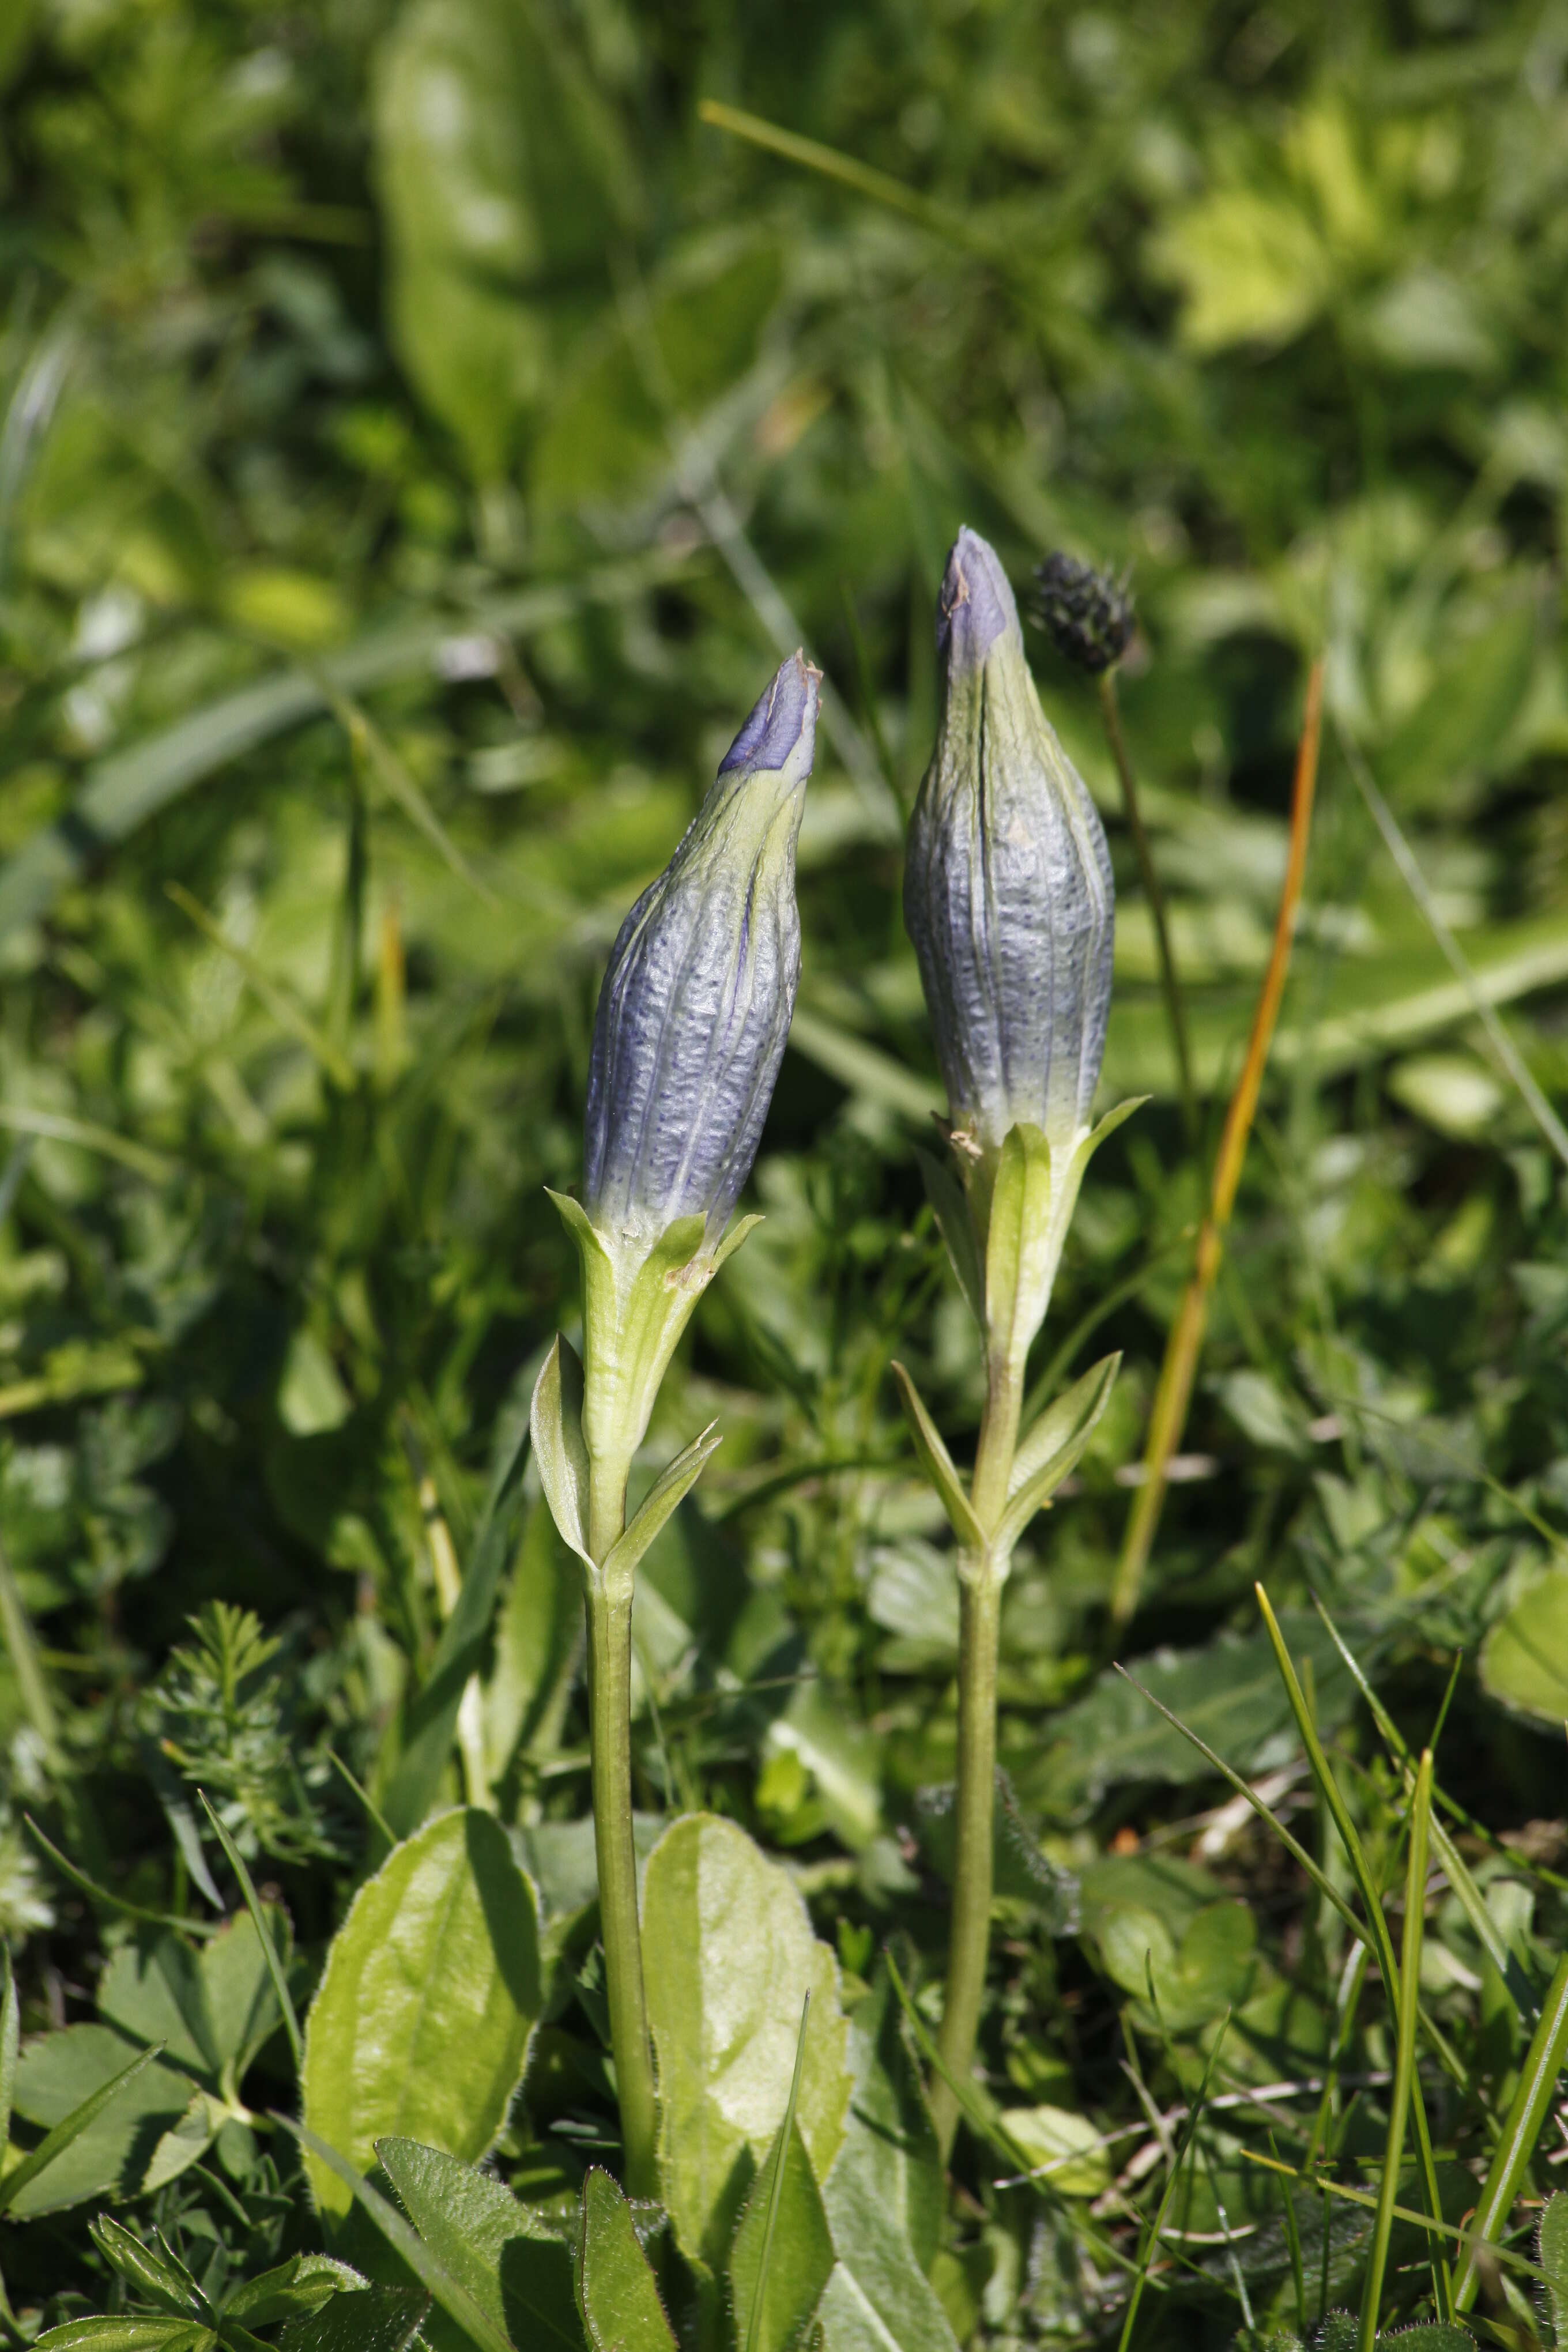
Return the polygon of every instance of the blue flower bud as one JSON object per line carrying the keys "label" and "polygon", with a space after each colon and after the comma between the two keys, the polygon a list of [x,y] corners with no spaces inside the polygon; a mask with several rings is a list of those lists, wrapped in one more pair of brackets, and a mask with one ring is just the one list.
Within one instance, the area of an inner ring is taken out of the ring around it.
{"label": "blue flower bud", "polygon": [[799,974],[800,927],[795,894],[795,848],[814,750],[819,674],[798,654],[784,663],[735,739],[701,807],[664,872],[631,909],[616,941],[598,1003],[588,1083],[583,1205],[601,1234],[644,1246],[681,1218],[702,1216],[710,1247],[727,1223],[755,1156],[792,1018]]}
{"label": "blue flower bud", "polygon": [[1103,1056],[1111,975],[1114,887],[1103,829],[1089,795],[1043,713],[1026,659],[1014,596],[995,553],[983,539],[965,528],[952,550],[940,597],[937,635],[946,681],[938,741],[910,822],[904,889],[905,922],[918,958],[955,1129],[990,1154],[1018,1122],[1039,1128],[1054,1147],[1068,1145],[1086,1129]]}

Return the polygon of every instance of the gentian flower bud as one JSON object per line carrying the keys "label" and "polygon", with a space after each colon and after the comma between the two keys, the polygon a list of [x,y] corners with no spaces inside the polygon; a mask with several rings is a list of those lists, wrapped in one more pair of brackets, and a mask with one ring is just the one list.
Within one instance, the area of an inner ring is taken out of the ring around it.
{"label": "gentian flower bud", "polygon": [[710,1242],[722,1232],[752,1166],[784,1048],[798,982],[801,933],[795,893],[795,848],[813,756],[819,676],[798,653],[781,667],[721,764],[717,779],[666,869],[632,908],[615,943],[597,1007],[588,1084],[584,1155],[584,1207],[599,1230],[651,1239],[678,1219],[699,1214]]}
{"label": "gentian flower bud", "polygon": [[1085,1131],[1102,1063],[1110,986],[1114,888],[1104,832],[1089,795],[1043,713],[1026,659],[1014,596],[995,553],[983,539],[965,528],[952,550],[939,603],[937,640],[945,672],[944,701],[935,751],[921,789],[910,830],[904,888],[905,921],[916,951],[955,1129],[986,1156],[997,1150],[1014,1125],[1028,1123],[1059,1149]]}
{"label": "gentian flower bud", "polygon": [[584,1385],[580,1424],[602,1490],[620,1481],[646,1430],[659,1383],[699,1297],[754,1220],[724,1232],[754,1159],[790,1027],[799,975],[800,926],[795,894],[795,849],[814,751],[820,675],[798,654],[784,663],[735,739],[705,800],[666,869],[632,908],[615,942],[598,1003],[588,1077],[583,1202],[554,1196],[579,1249],[584,1273]]}

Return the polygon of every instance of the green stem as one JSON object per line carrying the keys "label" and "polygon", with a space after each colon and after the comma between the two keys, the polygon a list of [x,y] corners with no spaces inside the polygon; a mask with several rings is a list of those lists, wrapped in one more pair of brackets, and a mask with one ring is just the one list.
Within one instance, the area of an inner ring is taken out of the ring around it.
{"label": "green stem", "polygon": [[[993,1892],[997,1674],[1001,1595],[1009,1562],[989,1551],[961,1563],[960,1597],[959,1712],[953,1895],[946,1993],[939,2048],[946,2072],[958,2081],[967,2081],[972,2068],[985,1983]],[[982,1528],[990,1533],[1004,1511],[1018,1438],[1022,1381],[1003,1348],[992,1348],[986,1400],[970,1496]],[[943,2159],[950,2150],[959,2117],[958,2102],[948,2082],[939,2077],[931,2087],[931,2107]]]}
{"label": "green stem", "polygon": [[[586,1583],[593,1814],[607,1996],[625,2157],[625,2188],[633,2198],[657,2195],[657,2107],[642,1965],[633,1823],[630,1726],[633,1594],[630,1581],[613,1592],[592,1572]],[[601,1560],[625,1525],[625,1470],[606,1474],[595,1462],[590,1477],[590,1550]]]}
{"label": "green stem", "polygon": [[1190,1149],[1196,1150],[1200,1138],[1200,1125],[1189,1050],[1184,1008],[1168,930],[1164,901],[1138,800],[1134,775],[1121,727],[1113,667],[1100,674],[1100,696],[1105,730],[1122,790],[1124,809],[1155,932],[1162,986],[1176,1058],[1184,1117]]}
{"label": "green stem", "polygon": [[[962,1578],[956,1820],[956,1857],[945,2005],[938,2045],[944,2067],[956,2081],[966,2082],[971,2073],[984,1989],[993,1892],[993,1840],[996,1733],[995,1693],[1002,1579],[989,1561],[975,1561]],[[949,2154],[959,2118],[959,2105],[950,2084],[940,2076],[931,2086],[931,2105],[943,2160]]]}

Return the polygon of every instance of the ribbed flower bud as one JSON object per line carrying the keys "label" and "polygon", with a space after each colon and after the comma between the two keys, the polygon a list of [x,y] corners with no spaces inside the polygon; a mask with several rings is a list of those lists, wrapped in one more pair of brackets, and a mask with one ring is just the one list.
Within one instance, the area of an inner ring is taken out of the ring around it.
{"label": "ribbed flower bud", "polygon": [[798,654],[784,663],[735,739],[702,805],[665,870],[630,910],[616,941],[598,1003],[586,1098],[584,1206],[598,1233],[617,1242],[649,1243],[678,1220],[700,1215],[710,1247],[728,1222],[755,1155],[792,1019],[799,972],[800,927],[795,894],[795,848],[815,745],[819,674]]}
{"label": "ribbed flower bud", "polygon": [[1065,1148],[1085,1130],[1103,1058],[1111,977],[1114,887],[1102,825],[1087,791],[1043,713],[1026,659],[1014,596],[994,550],[966,528],[952,550],[938,606],[938,649],[944,667],[944,701],[936,746],[910,823],[904,888],[905,921],[916,951],[955,1129],[989,1155],[1019,1122],[1038,1129],[1054,1148]]}

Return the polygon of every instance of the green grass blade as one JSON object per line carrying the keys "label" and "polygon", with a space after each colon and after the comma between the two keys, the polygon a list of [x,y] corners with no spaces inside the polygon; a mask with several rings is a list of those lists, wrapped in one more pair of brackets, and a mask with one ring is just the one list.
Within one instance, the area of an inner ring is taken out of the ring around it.
{"label": "green grass blade", "polygon": [[204,1791],[197,1790],[198,1797],[237,1882],[259,1940],[291,2049],[297,2077],[303,2064],[302,2035],[282,1964],[273,1942],[251,1876],[235,1841]]}
{"label": "green grass blade", "polygon": [[79,2137],[121,2090],[161,2054],[165,2045],[160,2042],[139,2053],[125,2067],[97,2089],[68,2114],[22,2161],[0,2181],[0,2214],[4,2214],[23,2190]]}
{"label": "green grass blade", "polygon": [[804,1998],[795,2059],[786,2107],[776,2144],[776,2157],[744,2352],[755,2352],[762,2324],[776,2225],[789,2155],[801,2081],[811,1998],[809,1990]]}
{"label": "green grass blade", "polygon": [[96,1903],[103,1905],[139,1923],[198,1938],[216,1936],[221,1930],[221,1923],[157,1912],[128,1901],[85,1873],[54,1844],[30,1814],[24,1813],[22,1818],[28,1832],[59,1874]]}
{"label": "green grass blade", "polygon": [[[63,815],[34,835],[0,868],[0,940],[46,914],[56,898],[92,860],[218,769],[324,710],[321,683],[297,669],[289,669],[228,695],[95,765],[82,792]],[[663,549],[598,570],[574,581],[542,583],[474,604],[464,614],[427,614],[374,631],[321,665],[322,677],[342,690],[357,693],[431,670],[453,637],[488,634],[501,637],[552,626],[589,604],[626,603],[679,574],[690,559],[680,551]]]}
{"label": "green grass blade", "polygon": [[[1321,2173],[1309,2173],[1245,2147],[1238,2152],[1247,2161],[1279,2173],[1330,2196],[1375,2210],[1378,2194],[1330,2179]],[[1461,2243],[1474,2228],[1473,2221],[1461,2226],[1433,2218],[1430,2214],[1395,2203],[1392,2209],[1394,2219],[1423,2230],[1428,2235]],[[1497,2259],[1536,2283],[1544,2283],[1546,2274],[1535,2263],[1500,2244],[1492,2249]]]}
{"label": "green grass blade", "polygon": [[1381,2301],[1415,2071],[1420,1954],[1423,1932],[1433,1763],[1429,1749],[1421,1757],[1410,1813],[1400,1987],[1397,2007],[1397,2053],[1373,2234],[1363,2290],[1360,2333],[1361,2352],[1375,2352]]}
{"label": "green grass blade", "polygon": [[[1282,2191],[1282,2220],[1289,2255],[1292,2281],[1296,2297],[1298,2331],[1304,2338],[1308,2328],[1304,2263],[1299,2225],[1290,2191],[1287,2186]],[[1274,2135],[1269,2133],[1270,2152],[1278,2158],[1278,2148]]]}
{"label": "green grass blade", "polygon": [[1483,2245],[1493,2251],[1508,2221],[1519,2187],[1540,2137],[1568,2051],[1568,1954],[1563,1954],[1553,1975],[1469,2230],[1453,2296],[1456,2312],[1473,2305],[1479,2283],[1479,2251]]}
{"label": "green grass blade", "polygon": [[204,907],[181,885],[171,880],[164,885],[165,895],[185,914],[211,944],[233,961],[258,998],[281,1028],[301,1044],[339,1087],[351,1092],[355,1085],[354,1068],[335,1045],[250,952],[230,938]]}
{"label": "green grass blade", "polygon": [[361,1805],[373,1826],[385,1841],[389,1848],[395,1845],[399,1841],[373,1799],[334,1749],[326,1750],[329,1761],[338,1772]]}
{"label": "green grass blade", "polygon": [[0,1125],[28,1139],[62,1141],[115,1160],[151,1182],[164,1183],[175,1173],[178,1162],[170,1157],[148,1148],[95,1122],[81,1120],[68,1115],[17,1106],[0,1106]]}
{"label": "green grass blade", "polygon": [[321,672],[313,672],[325,700],[347,735],[352,747],[387,794],[430,843],[451,871],[492,908],[500,902],[452,839],[396,751],[359,704]]}
{"label": "green grass blade", "polygon": [[1437,901],[1392,810],[1378,789],[1359,748],[1342,724],[1338,730],[1342,750],[1357,786],[1392,857],[1439,948],[1460,984],[1489,1043],[1499,1066],[1519,1092],[1538,1128],[1563,1165],[1568,1168],[1568,1133],[1527,1066],[1438,908]]}
{"label": "green grass blade", "polygon": [[0,1628],[24,1709],[42,1748],[52,1775],[58,1781],[69,1777],[69,1765],[61,1742],[59,1724],[44,1671],[32,1625],[5,1545],[0,1539]]}
{"label": "green grass blade", "polygon": [[[1254,1587],[1289,1704],[1318,1789],[1342,1842],[1366,1909],[1370,1938],[1392,2010],[1400,2014],[1400,1975],[1380,1895],[1342,1794],[1328,1760],[1273,1611],[1260,1582]],[[1440,2217],[1442,2210],[1427,2122],[1418,2080],[1413,2079],[1413,2109],[1425,2190],[1432,2216]],[[1440,2317],[1452,2316],[1448,2309],[1440,2309]]]}
{"label": "green grass blade", "polygon": [[304,2126],[275,2110],[273,2119],[344,2182],[378,2231],[408,2266],[438,2305],[480,2352],[514,2352],[514,2347],[458,2281],[454,2280],[402,2214],[334,2148]]}
{"label": "green grass blade", "polygon": [[1127,2352],[1152,2262],[1185,2158],[1194,2142],[1213,2073],[1231,2020],[1227,2009],[1208,2056],[1199,2089],[1173,2155],[1156,2212],[1141,2249],[1117,2352]]}
{"label": "green grass blade", "polygon": [[0,2149],[8,2144],[19,2040],[19,2006],[11,1956],[7,1947],[3,1953],[5,1989],[0,2007]]}
{"label": "green grass blade", "polygon": [[1220,1757],[1205,1741],[1118,1663],[1113,1670],[1192,1745],[1245,1801],[1303,1869],[1319,1893],[1328,1901],[1358,1940],[1370,1946],[1373,1941],[1367,1927],[1305,1847],[1289,1832],[1241,1776]]}
{"label": "green grass blade", "polygon": [[[1438,1861],[1475,1934],[1495,1966],[1521,2015],[1532,2021],[1540,2013],[1540,2000],[1516,1957],[1504,1943],[1469,1870],[1434,1810],[1430,1823],[1431,1841]],[[1314,1597],[1317,1612],[1369,1708],[1391,1754],[1406,1770],[1407,1793],[1414,1779],[1409,1748],[1373,1688],[1359,1662],[1321,1601]],[[1434,1783],[1434,1806],[1442,1801],[1441,1793]]]}

